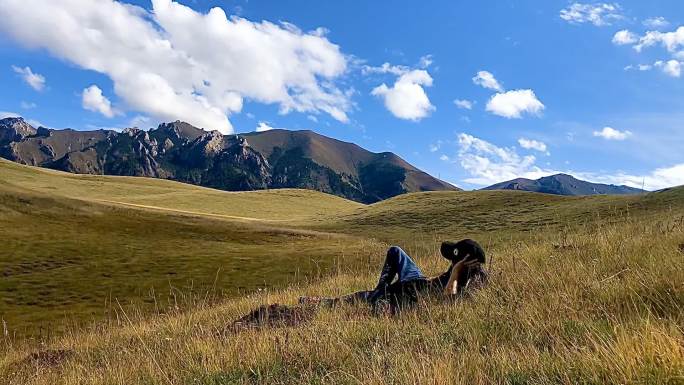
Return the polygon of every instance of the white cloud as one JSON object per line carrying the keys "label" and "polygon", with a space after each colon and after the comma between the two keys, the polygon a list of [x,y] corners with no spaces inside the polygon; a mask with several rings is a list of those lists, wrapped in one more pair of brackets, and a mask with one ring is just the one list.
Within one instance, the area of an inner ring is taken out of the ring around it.
{"label": "white cloud", "polygon": [[29,66],[23,68],[13,65],[12,68],[15,73],[19,74],[22,79],[32,88],[37,91],[41,91],[44,89],[46,81],[45,77],[43,75],[33,72]]}
{"label": "white cloud", "polygon": [[684,185],[684,163],[671,166],[658,168],[641,175],[635,175],[623,172],[618,172],[614,174],[580,173],[575,174],[578,178],[590,181],[596,183],[602,183],[618,185],[624,185],[636,188],[643,188],[650,191],[677,186]]}
{"label": "white cloud", "polygon": [[433,58],[431,54],[429,54],[421,57],[419,61],[419,68],[427,69],[428,67],[432,65],[433,61]]}
{"label": "white cloud", "polygon": [[371,74],[388,74],[386,73],[393,74],[399,76],[404,74],[410,71],[410,68],[406,66],[396,65],[392,65],[386,62],[381,65],[375,67],[366,65],[362,66],[362,74],[366,75]]}
{"label": "white cloud", "polygon": [[435,108],[431,103],[423,87],[428,87],[432,85],[433,80],[426,70],[412,70],[401,75],[391,88],[384,83],[372,90],[371,94],[383,98],[386,108],[396,117],[402,119],[416,121],[420,120],[428,116]]}
{"label": "white cloud", "polygon": [[149,126],[151,122],[151,118],[147,116],[141,115],[136,115],[128,123],[129,127],[135,127],[145,129],[143,128],[149,127]]}
{"label": "white cloud", "polygon": [[639,39],[639,43],[633,47],[634,49],[639,52],[644,48],[652,46],[660,43],[664,47],[671,53],[675,53],[680,47],[684,47],[684,26],[680,26],[678,29],[672,32],[649,31],[644,36]]}
{"label": "white cloud", "polygon": [[652,65],[646,64],[640,64],[635,66],[633,65],[629,65],[624,68],[626,71],[633,70],[644,71],[648,71],[652,69],[653,67]]}
{"label": "white cloud", "polygon": [[622,141],[633,135],[630,131],[622,131],[615,129],[611,127],[605,127],[600,131],[594,131],[593,136],[597,137],[601,137],[607,140],[611,140]]}
{"label": "white cloud", "polygon": [[473,106],[474,103],[472,101],[461,99],[457,99],[453,101],[455,102],[454,103],[458,108],[462,109],[471,110]]}
{"label": "white cloud", "polygon": [[627,30],[622,30],[615,33],[615,34],[612,40],[613,43],[617,45],[626,45],[633,44],[639,41],[639,37],[635,34]]}
{"label": "white cloud", "polygon": [[535,179],[555,173],[555,172],[542,169],[534,165],[536,158],[532,155],[522,157],[512,148],[502,148],[468,134],[463,133],[458,136],[459,151],[458,156],[460,166],[472,176],[464,182],[479,185],[488,185],[520,177]]}
{"label": "white cloud", "polygon": [[682,70],[682,63],[676,60],[670,60],[665,62],[661,61],[657,61],[654,65],[659,68],[661,68],[664,73],[672,77],[680,78]]}
{"label": "white cloud", "polygon": [[485,88],[494,90],[499,92],[503,92],[503,88],[501,84],[497,81],[493,74],[487,71],[479,71],[476,76],[471,79],[475,84]]}
{"label": "white cloud", "polygon": [[[20,114],[18,114],[13,112],[5,111],[0,111],[0,119],[11,118],[17,118],[24,117]],[[50,127],[46,125],[37,120],[25,118],[25,121],[34,127],[45,127],[47,128]]]}
{"label": "white cloud", "polygon": [[445,161],[449,161],[450,159],[447,155],[443,154],[440,156],[440,160]]}
{"label": "white cloud", "polygon": [[162,120],[182,119],[195,125],[228,133],[233,130],[227,115],[241,111],[244,98],[258,102],[278,105],[281,113],[296,111],[308,113],[326,112],[339,121],[348,122],[347,112],[351,109],[350,93],[339,89],[333,82],[347,71],[347,58],[324,35],[324,29],[305,34],[290,23],[274,24],[268,21],[254,22],[238,17],[227,18],[222,8],[213,8],[205,14],[170,0],[152,0],[152,13],[140,7],[111,0],[83,1],[3,0],[0,9],[1,29],[18,41],[32,48],[44,48],[53,55],[84,68],[108,75],[113,81],[115,94],[132,109]]}
{"label": "white cloud", "polygon": [[503,93],[498,93],[491,98],[487,103],[486,110],[496,115],[510,119],[515,118],[521,118],[524,113],[532,115],[539,115],[546,107],[538,100],[534,92],[528,88],[523,90],[514,90]]}
{"label": "white cloud", "polygon": [[272,127],[268,122],[260,121],[257,126],[255,130],[257,132],[262,132],[269,131],[275,129],[284,129],[286,128]]}
{"label": "white cloud", "polygon": [[546,168],[540,168],[535,163],[537,159],[533,156],[520,157],[513,148],[502,148],[476,137],[464,133],[459,135],[459,144],[458,161],[465,171],[472,175],[463,182],[481,186],[485,186],[520,177],[534,179],[559,173],[565,173],[595,183],[603,183],[619,185],[625,185],[641,189],[642,185],[648,190],[655,190],[673,186],[684,185],[684,163],[666,167],[659,168],[641,175],[619,172],[611,174],[588,172],[577,172],[570,170],[562,171]]}
{"label": "white cloud", "polygon": [[[363,75],[375,74],[391,74],[399,76],[407,73],[413,70],[411,67],[403,65],[393,65],[387,62],[386,62],[379,66],[375,66],[365,65],[361,66],[361,70]],[[417,68],[422,69],[426,69],[433,64],[433,59],[432,55],[428,54],[421,57],[420,58],[417,65]]]}
{"label": "white cloud", "polygon": [[82,107],[87,110],[95,112],[98,112],[106,117],[111,118],[118,113],[112,109],[110,100],[104,96],[101,89],[96,85],[91,85],[90,87],[86,88],[82,91]]}
{"label": "white cloud", "polygon": [[669,26],[671,24],[663,17],[654,17],[652,18],[648,18],[643,21],[643,25],[647,27],[647,28],[656,29],[664,28]]}
{"label": "white cloud", "polygon": [[525,149],[532,149],[541,152],[547,153],[547,146],[545,143],[538,141],[524,138],[520,138],[519,137],[518,142],[521,147]]}
{"label": "white cloud", "polygon": [[561,19],[574,24],[590,23],[596,26],[606,26],[617,20],[623,19],[620,6],[616,3],[597,3],[593,4],[577,3],[573,3],[568,7],[560,11],[560,15]]}
{"label": "white cloud", "polygon": [[11,118],[15,118],[22,117],[21,115],[13,112],[5,111],[0,111],[0,119]]}
{"label": "white cloud", "polygon": [[437,152],[441,147],[443,143],[443,141],[442,140],[438,140],[438,141],[434,143],[429,145],[429,151],[432,152]]}

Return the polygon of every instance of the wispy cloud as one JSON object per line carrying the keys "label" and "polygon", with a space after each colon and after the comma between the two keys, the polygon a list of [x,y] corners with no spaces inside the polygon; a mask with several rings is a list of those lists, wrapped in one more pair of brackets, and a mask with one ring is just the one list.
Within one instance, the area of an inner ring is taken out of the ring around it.
{"label": "wispy cloud", "polygon": [[27,66],[22,68],[14,65],[12,67],[13,71],[21,77],[23,81],[36,91],[41,91],[45,88],[46,80],[44,76],[40,74],[33,72],[31,68]]}
{"label": "wispy cloud", "polygon": [[467,183],[480,186],[485,186],[520,177],[534,179],[559,173],[565,173],[590,182],[620,185],[625,185],[641,189],[642,183],[646,189],[655,190],[673,186],[684,185],[684,163],[659,168],[640,174],[635,174],[618,171],[611,173],[603,173],[569,170],[560,170],[536,165],[536,159],[533,155],[523,156],[519,155],[513,148],[500,147],[468,134],[463,133],[458,136],[458,147],[457,159],[451,161],[460,165],[471,176],[463,180]]}
{"label": "wispy cloud", "polygon": [[470,101],[471,100],[460,99],[456,99],[455,101],[454,99],[454,103],[458,108],[462,109],[471,110],[473,107],[474,102]]}
{"label": "wispy cloud", "polygon": [[484,88],[490,89],[501,92],[505,89],[503,87],[490,71],[479,71],[476,76],[472,78],[473,83]]}
{"label": "wispy cloud", "polygon": [[583,3],[574,3],[560,11],[560,18],[570,23],[577,24],[590,23],[598,27],[611,25],[612,22],[623,19],[624,17],[621,12],[621,8],[619,4],[615,3],[595,3],[591,4]]}

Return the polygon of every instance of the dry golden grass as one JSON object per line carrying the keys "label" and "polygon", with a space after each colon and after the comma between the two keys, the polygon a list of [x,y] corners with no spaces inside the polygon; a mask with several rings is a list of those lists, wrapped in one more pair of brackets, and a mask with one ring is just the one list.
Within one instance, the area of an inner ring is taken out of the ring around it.
{"label": "dry golden grass", "polygon": [[[311,323],[292,328],[279,328],[224,334],[218,332],[233,319],[262,303],[294,303],[299,295],[320,293],[332,296],[372,285],[376,274],[369,264],[367,274],[341,272],[327,280],[279,291],[265,292],[225,302],[217,306],[200,306],[194,311],[148,319],[121,313],[107,325],[91,331],[74,332],[41,346],[5,342],[5,355],[0,360],[0,383],[13,385],[98,384],[358,384],[684,384],[684,255],[680,247],[684,240],[684,220],[680,211],[647,218],[625,216],[617,225],[598,222],[554,232],[540,232],[521,241],[493,240],[489,253],[492,284],[471,299],[452,302],[430,299],[396,317],[376,317],[363,307],[351,306],[321,311]],[[22,361],[32,352],[43,349],[67,349],[72,355],[51,366]],[[424,253],[418,262],[431,274],[447,267],[434,248],[423,243]]]}

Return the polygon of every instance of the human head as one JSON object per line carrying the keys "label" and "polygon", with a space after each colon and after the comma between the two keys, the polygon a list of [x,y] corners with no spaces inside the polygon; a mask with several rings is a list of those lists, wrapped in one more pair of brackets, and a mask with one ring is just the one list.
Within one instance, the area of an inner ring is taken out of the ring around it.
{"label": "human head", "polygon": [[471,239],[464,239],[458,242],[448,241],[442,242],[440,249],[442,256],[453,263],[457,263],[459,262],[468,256],[468,260],[476,260],[481,263],[485,263],[485,253],[481,246],[475,241]]}

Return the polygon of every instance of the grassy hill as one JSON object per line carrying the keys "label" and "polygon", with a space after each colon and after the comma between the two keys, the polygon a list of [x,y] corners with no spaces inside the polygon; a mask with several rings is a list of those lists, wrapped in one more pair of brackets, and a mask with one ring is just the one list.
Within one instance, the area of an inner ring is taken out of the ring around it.
{"label": "grassy hill", "polygon": [[[568,197],[510,191],[446,192],[408,194],[367,206],[324,195],[294,190],[228,194],[160,180],[65,175],[1,162],[0,167],[0,229],[7,246],[0,251],[0,286],[0,309],[12,332],[15,324],[57,326],[76,316],[103,317],[108,321],[86,329],[65,328],[40,344],[6,336],[0,344],[0,383],[27,384],[87,383],[204,384],[362,383],[509,384],[680,384],[684,378],[684,187],[640,196]],[[338,295],[372,286],[387,243],[398,243],[410,252],[429,275],[445,270],[446,262],[438,256],[438,240],[469,236],[481,240],[487,251],[492,284],[469,300],[447,301],[433,298],[395,317],[374,316],[362,305],[320,311],[311,322],[297,327],[226,333],[223,329],[242,314],[263,303],[293,303],[302,294]]]}
{"label": "grassy hill", "polygon": [[3,243],[0,254],[0,315],[12,332],[21,335],[63,330],[64,320],[84,321],[102,318],[111,309],[112,301],[156,304],[165,308],[169,301],[183,301],[193,290],[198,296],[214,289],[218,294],[233,295],[266,287],[281,286],[294,280],[328,272],[343,255],[364,254],[369,242],[359,237],[309,230],[284,227],[282,223],[296,223],[305,219],[318,218],[332,212],[352,210],[359,204],[330,195],[303,190],[288,190],[230,193],[156,179],[76,175],[23,166],[0,160],[0,231]]}
{"label": "grassy hill", "polygon": [[229,192],[153,178],[82,175],[20,165],[0,158],[0,180],[4,188],[13,188],[35,193],[41,193],[54,197],[72,198],[96,203],[136,205],[202,214],[264,220],[284,220],[293,221],[314,218],[331,213],[343,213],[363,205],[332,195],[309,190],[291,189],[267,190],[244,192]]}

